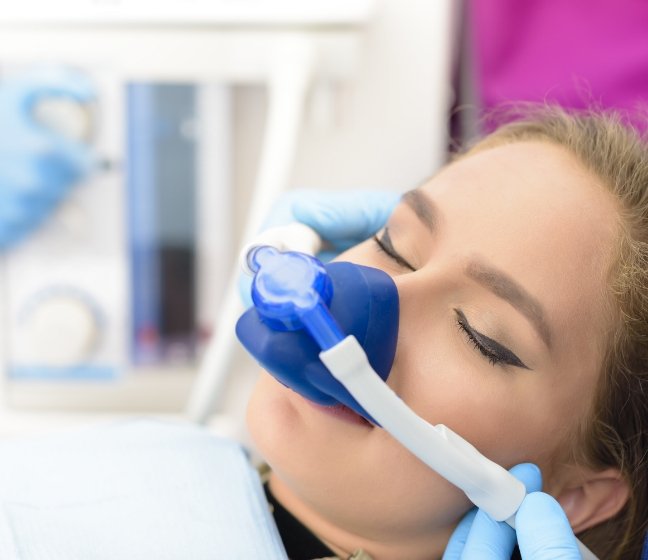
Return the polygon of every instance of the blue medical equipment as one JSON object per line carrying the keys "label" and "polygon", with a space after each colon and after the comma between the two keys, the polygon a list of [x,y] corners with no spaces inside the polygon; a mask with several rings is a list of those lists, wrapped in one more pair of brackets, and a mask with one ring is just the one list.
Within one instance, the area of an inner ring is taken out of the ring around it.
{"label": "blue medical equipment", "polygon": [[[382,228],[400,199],[400,194],[389,191],[356,190],[337,192],[312,189],[298,189],[286,193],[277,200],[262,227],[262,231],[278,231],[283,226],[295,227],[301,224],[306,226],[304,235],[308,238],[308,231],[316,231],[327,242],[323,245],[318,238],[316,249],[291,247],[292,250],[312,251],[323,262],[329,262],[341,252],[368,239]],[[251,306],[251,275],[240,274],[238,281],[240,296],[246,307]],[[264,241],[274,246],[284,238],[283,234]],[[296,236],[289,236],[294,240]]]}
{"label": "blue medical equipment", "polygon": [[[330,373],[353,397],[366,417],[377,423],[428,466],[462,490],[474,504],[498,521],[505,521],[514,527],[515,515],[526,494],[525,486],[504,468],[485,457],[467,441],[444,425],[431,425],[414,413],[388,386],[372,367],[368,354],[353,334],[347,335],[328,306],[338,297],[345,299],[344,293],[354,282],[340,283],[336,294],[332,280],[326,278],[327,270],[317,259],[292,252],[283,252],[271,247],[252,244],[245,248],[241,257],[245,269],[256,274],[252,286],[252,297],[259,320],[250,322],[251,311],[246,312],[237,325],[237,334],[251,354],[283,383],[299,392],[313,382],[314,377],[301,379],[299,366],[283,369],[273,360],[265,361],[280,351],[288,365],[293,351],[300,357],[303,333],[299,329],[300,325],[315,341],[320,350],[319,357]],[[332,397],[333,403],[342,402],[326,389],[337,386],[332,380],[322,381],[320,373],[316,388]],[[579,548],[584,560],[597,558],[579,542]],[[395,313],[381,319],[397,323],[398,317]],[[246,332],[253,324],[257,329],[252,333]],[[372,293],[368,282],[363,288]],[[270,350],[273,345],[281,346],[276,350]],[[289,239],[282,246],[291,244]],[[345,263],[349,267],[359,266]]]}
{"label": "blue medical equipment", "polygon": [[394,283],[386,273],[377,269],[341,262],[324,265],[314,258],[302,253],[280,253],[271,247],[259,247],[250,254],[250,268],[257,271],[252,287],[252,298],[255,304],[241,318],[237,324],[237,335],[245,347],[282,383],[314,402],[323,405],[345,404],[369,420],[376,423],[340,382],[331,375],[319,358],[320,349],[333,347],[350,333],[358,340],[369,357],[371,365],[383,381],[387,378],[393,362],[397,343],[399,309],[398,294]]}
{"label": "blue medical equipment", "polygon": [[89,145],[39,121],[36,114],[38,104],[48,99],[66,99],[80,105],[88,105],[95,97],[94,88],[81,73],[61,68],[45,68],[3,83],[0,91],[0,248],[6,248],[15,244],[43,222],[75,183],[91,172],[96,163]]}

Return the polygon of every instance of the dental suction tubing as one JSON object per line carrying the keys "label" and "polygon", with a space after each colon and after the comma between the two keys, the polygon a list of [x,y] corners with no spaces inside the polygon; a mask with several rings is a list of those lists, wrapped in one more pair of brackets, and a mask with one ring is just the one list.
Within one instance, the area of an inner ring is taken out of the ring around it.
{"label": "dental suction tubing", "polygon": [[[495,521],[504,521],[514,528],[515,515],[526,495],[526,488],[518,479],[501,466],[482,455],[477,449],[445,425],[431,425],[420,417],[404,403],[371,367],[366,353],[354,336],[342,336],[340,331],[334,331],[327,339],[336,341],[322,346],[319,357],[330,372],[349,392],[366,411],[393,437],[430,468],[463,491],[474,505],[487,512]],[[318,234],[306,226],[296,229],[292,225],[274,230],[247,246],[241,254],[241,263],[245,271],[251,273],[249,257],[256,249],[272,240],[281,251],[312,249],[314,253],[320,245]],[[301,317],[303,326],[317,341],[323,324],[318,320],[316,325],[314,320],[320,313],[305,312]],[[584,560],[597,560],[596,556],[577,539],[579,551]],[[290,239],[300,239],[296,250]],[[335,325],[335,319],[331,316],[331,324]]]}

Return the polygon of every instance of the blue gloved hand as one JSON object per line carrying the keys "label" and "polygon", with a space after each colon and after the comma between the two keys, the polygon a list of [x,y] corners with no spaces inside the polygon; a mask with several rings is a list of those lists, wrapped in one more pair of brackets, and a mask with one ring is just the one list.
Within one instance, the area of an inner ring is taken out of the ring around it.
{"label": "blue gloved hand", "polygon": [[580,560],[581,556],[578,550],[575,538],[566,516],[557,501],[547,494],[540,492],[542,483],[540,471],[534,464],[522,464],[511,469],[511,473],[524,483],[529,493],[523,502],[516,516],[516,531],[505,523],[495,521],[483,511],[473,510],[466,515],[455,530],[444,553],[443,560],[509,560],[517,540],[523,560]]}
{"label": "blue gloved hand", "polygon": [[90,172],[95,164],[91,150],[84,143],[72,140],[34,120],[33,110],[38,101],[47,98],[67,98],[83,104],[95,98],[94,88],[83,74],[65,68],[45,68],[0,84],[0,250],[13,245],[33,229],[39,226],[67,193],[72,185]]}
{"label": "blue gloved hand", "polygon": [[[326,263],[341,252],[369,238],[383,227],[400,198],[399,194],[388,191],[359,190],[338,192],[304,189],[289,192],[282,196],[275,204],[263,226],[263,230],[295,222],[300,222],[314,229],[325,241],[325,250],[317,256]],[[251,305],[250,287],[251,279],[242,274],[239,281],[239,291],[246,308]]]}

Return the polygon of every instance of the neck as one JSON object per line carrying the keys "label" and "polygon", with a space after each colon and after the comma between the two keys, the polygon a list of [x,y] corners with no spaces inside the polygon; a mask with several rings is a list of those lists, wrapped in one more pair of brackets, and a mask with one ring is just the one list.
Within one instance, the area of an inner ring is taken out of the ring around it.
{"label": "neck", "polygon": [[294,516],[311,531],[327,546],[342,558],[346,558],[359,549],[365,551],[374,560],[433,560],[441,558],[454,527],[447,527],[420,536],[406,535],[400,537],[396,535],[384,538],[369,537],[356,531],[350,531],[336,524],[334,520],[327,519],[316,511],[312,506],[301,499],[273,472],[270,476],[269,483],[271,491],[277,500]]}

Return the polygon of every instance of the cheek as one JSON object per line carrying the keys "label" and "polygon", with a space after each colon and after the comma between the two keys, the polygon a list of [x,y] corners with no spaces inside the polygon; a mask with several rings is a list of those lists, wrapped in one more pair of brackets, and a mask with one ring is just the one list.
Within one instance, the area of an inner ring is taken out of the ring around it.
{"label": "cheek", "polygon": [[280,448],[282,443],[281,434],[283,433],[285,437],[290,437],[290,428],[296,424],[296,412],[282,393],[278,384],[265,372],[261,372],[248,404],[246,419],[249,431],[257,447],[264,453],[268,450]]}
{"label": "cheek", "polygon": [[476,353],[453,322],[452,315],[436,300],[425,307],[418,297],[415,305],[409,305],[406,297],[401,297],[401,326],[396,358],[388,383],[415,412],[432,424],[444,424],[463,437],[489,458],[508,468],[521,462],[532,461],[545,468],[563,440],[564,425],[569,421],[568,415],[555,411],[552,390],[540,372],[519,372],[514,369],[506,370],[490,364]]}
{"label": "cheek", "polygon": [[539,372],[529,373],[512,370],[506,371],[483,360],[463,337],[452,318],[451,304],[446,295],[453,292],[452,288],[437,283],[420,287],[414,275],[403,275],[400,268],[390,269],[390,264],[369,240],[341,254],[338,259],[380,268],[396,277],[400,298],[400,324],[396,357],[388,383],[415,412],[432,424],[445,424],[476,447],[489,458],[507,467],[529,460],[546,467],[563,440],[568,416],[555,410],[552,389]]}

